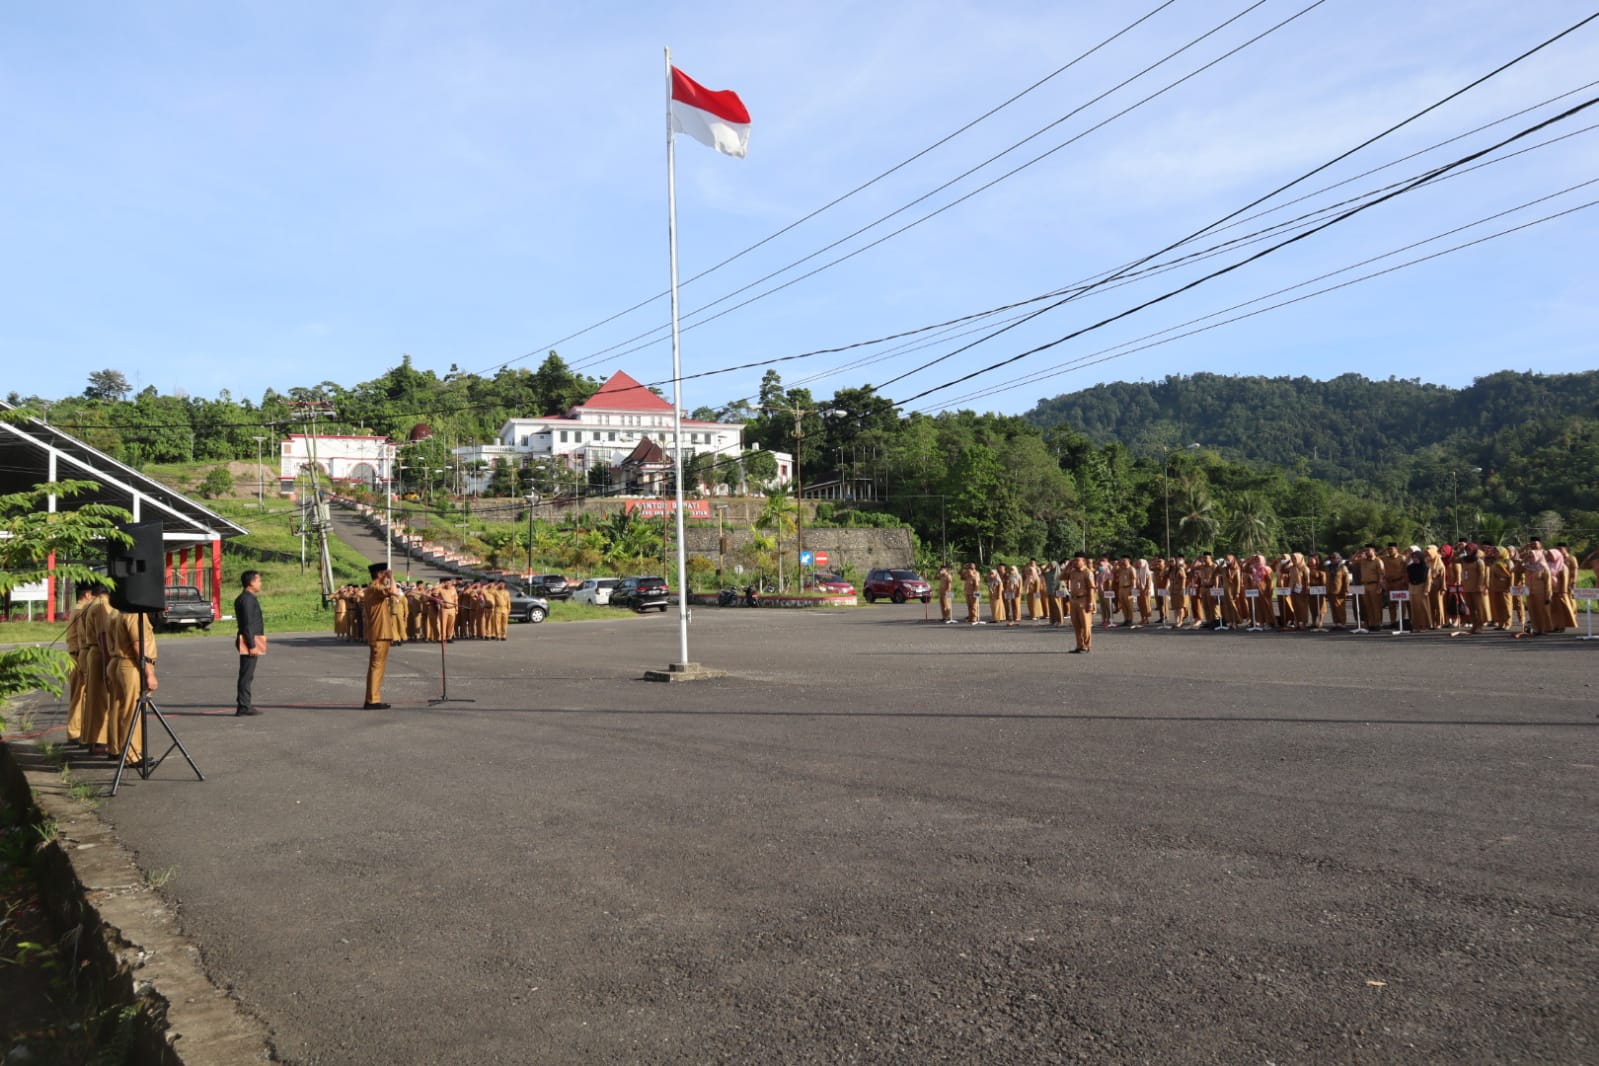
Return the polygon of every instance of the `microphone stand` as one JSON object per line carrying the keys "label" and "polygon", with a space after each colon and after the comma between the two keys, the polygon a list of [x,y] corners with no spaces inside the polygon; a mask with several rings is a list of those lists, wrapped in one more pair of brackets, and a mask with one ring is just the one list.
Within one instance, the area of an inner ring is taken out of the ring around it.
{"label": "microphone stand", "polygon": [[441,657],[440,676],[441,685],[440,696],[427,700],[428,706],[435,706],[446,703],[459,702],[459,703],[476,702],[475,699],[449,697],[447,687],[447,665],[446,646],[450,640],[450,635],[445,633],[442,626],[442,608],[444,601],[436,595],[431,595],[427,598],[439,609],[441,623],[439,634],[439,645]]}

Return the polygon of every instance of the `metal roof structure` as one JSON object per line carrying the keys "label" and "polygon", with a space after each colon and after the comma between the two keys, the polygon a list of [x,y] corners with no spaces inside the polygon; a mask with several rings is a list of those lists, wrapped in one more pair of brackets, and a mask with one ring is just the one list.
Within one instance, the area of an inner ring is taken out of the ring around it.
{"label": "metal roof structure", "polygon": [[[249,531],[173,489],[137,471],[67,433],[35,418],[19,422],[0,419],[0,493],[24,492],[46,482],[62,480],[89,480],[98,483],[99,489],[59,501],[63,510],[71,510],[86,503],[100,503],[128,509],[134,522],[162,520],[165,540],[169,544],[202,543],[244,535]],[[14,405],[0,400],[0,410],[15,411]]]}

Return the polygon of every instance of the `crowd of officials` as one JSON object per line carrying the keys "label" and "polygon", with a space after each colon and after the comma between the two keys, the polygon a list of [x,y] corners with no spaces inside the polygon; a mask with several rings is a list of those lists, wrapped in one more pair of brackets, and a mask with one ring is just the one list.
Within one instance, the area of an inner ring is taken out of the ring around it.
{"label": "crowd of officials", "polygon": [[[1575,596],[1579,563],[1565,543],[1546,548],[1537,538],[1522,547],[1470,543],[1436,546],[1367,545],[1347,560],[1341,554],[1211,555],[1150,560],[1080,554],[1056,564],[997,565],[984,572],[968,561],[957,574],[942,566],[936,580],[943,622],[953,624],[956,585],[964,593],[967,624],[1073,624],[1077,652],[1091,652],[1093,628],[1150,627],[1256,631],[1305,631],[1396,628],[1423,631],[1446,628],[1473,635],[1493,630],[1524,636],[1559,633],[1577,626]],[[1599,550],[1579,564],[1599,569]],[[987,593],[989,618],[981,617],[981,599]]]}
{"label": "crowd of officials", "polygon": [[[394,643],[452,641],[457,639],[506,640],[511,607],[511,594],[504,581],[444,579],[434,584],[420,581],[394,583],[395,595],[385,595],[382,602],[393,618]],[[334,634],[341,639],[362,643],[366,642],[366,613],[362,607],[366,586],[348,585],[337,590],[332,597]]]}

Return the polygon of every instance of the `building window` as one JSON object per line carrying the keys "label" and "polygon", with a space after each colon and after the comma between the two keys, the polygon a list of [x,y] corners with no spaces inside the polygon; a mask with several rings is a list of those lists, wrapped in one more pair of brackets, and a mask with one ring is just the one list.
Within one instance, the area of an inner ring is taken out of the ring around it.
{"label": "building window", "polygon": [[560,443],[568,443],[568,431],[564,430],[560,430]]}
{"label": "building window", "polygon": [[608,439],[613,442],[617,440],[617,432],[613,430],[608,433]]}

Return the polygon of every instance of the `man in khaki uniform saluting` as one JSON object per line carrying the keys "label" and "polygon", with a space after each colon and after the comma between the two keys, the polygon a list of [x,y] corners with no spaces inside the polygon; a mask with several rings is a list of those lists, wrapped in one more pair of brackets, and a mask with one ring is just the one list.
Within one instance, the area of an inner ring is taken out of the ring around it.
{"label": "man in khaki uniform saluting", "polygon": [[382,701],[382,685],[391,643],[403,638],[403,631],[399,629],[394,603],[402,595],[395,586],[391,572],[385,563],[373,563],[368,567],[372,580],[363,592],[361,600],[365,637],[369,647],[369,662],[367,671],[364,709],[388,709],[391,705]]}

